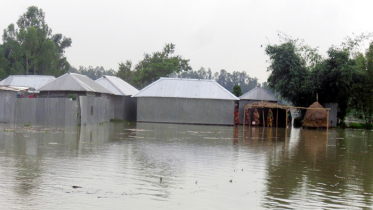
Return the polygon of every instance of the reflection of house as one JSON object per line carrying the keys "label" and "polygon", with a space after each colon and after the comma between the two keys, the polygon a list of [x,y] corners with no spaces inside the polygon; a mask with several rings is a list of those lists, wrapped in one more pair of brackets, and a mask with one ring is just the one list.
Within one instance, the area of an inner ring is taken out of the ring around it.
{"label": "reflection of house", "polygon": [[114,105],[114,118],[120,120],[136,120],[137,101],[136,98],[132,98],[131,96],[137,94],[139,91],[134,87],[123,80],[115,76],[104,76],[94,81],[96,82],[108,90],[112,92],[115,96],[112,97]]}
{"label": "reflection of house", "polygon": [[148,122],[178,123],[205,124],[232,125],[234,124],[234,105],[238,98],[214,81],[210,80],[187,79],[171,78],[161,78],[148,86],[132,97],[137,97],[137,121]]}
{"label": "reflection of house", "polygon": [[255,102],[262,101],[270,102],[274,103],[278,103],[281,101],[280,100],[263,88],[259,87],[257,87],[247,92],[239,97],[240,101],[239,102],[239,113],[240,121],[241,125],[243,123],[244,113],[244,109],[245,105]]}

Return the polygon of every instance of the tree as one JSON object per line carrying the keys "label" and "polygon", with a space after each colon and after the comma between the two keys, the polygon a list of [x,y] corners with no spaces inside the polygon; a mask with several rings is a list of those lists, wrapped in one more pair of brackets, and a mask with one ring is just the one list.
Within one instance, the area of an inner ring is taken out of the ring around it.
{"label": "tree", "polygon": [[242,94],[240,85],[235,85],[234,84],[233,91],[232,93],[237,97],[241,96]]}
{"label": "tree", "polygon": [[356,58],[357,74],[354,82],[352,86],[352,92],[350,102],[350,107],[355,109],[363,114],[361,117],[364,117],[367,127],[370,128],[372,123],[373,111],[373,52],[373,43],[372,41],[364,56],[362,53],[357,54]]}
{"label": "tree", "polygon": [[59,34],[52,35],[52,31],[45,22],[45,14],[42,9],[35,6],[28,7],[27,12],[20,16],[17,22],[18,29],[14,24],[10,24],[3,32],[3,42],[2,49],[5,58],[8,62],[6,67],[5,67],[7,75],[12,74],[46,74],[58,76],[66,72],[69,68],[69,64],[64,56],[65,49],[71,46],[72,40]]}
{"label": "tree", "polygon": [[192,69],[189,65],[189,60],[183,58],[179,55],[173,55],[175,50],[175,45],[171,43],[172,44],[166,44],[162,52],[157,52],[150,54],[144,54],[143,60],[138,63],[135,67],[134,72],[132,72],[132,78],[133,78],[131,83],[135,86],[140,89],[144,87],[153,82],[161,77],[166,77],[170,76],[174,72],[180,72],[192,70]]}
{"label": "tree", "polygon": [[125,81],[129,83],[131,83],[133,79],[133,72],[131,72],[132,66],[132,62],[128,60],[124,63],[123,62],[119,63],[119,69],[116,75]]}
{"label": "tree", "polygon": [[272,89],[280,93],[282,97],[291,102],[297,106],[309,106],[311,101],[315,98],[309,93],[308,84],[309,73],[306,60],[302,56],[299,48],[296,44],[296,41],[288,41],[279,45],[268,45],[265,50],[270,59],[270,65],[267,70],[271,73],[268,79],[268,86]]}

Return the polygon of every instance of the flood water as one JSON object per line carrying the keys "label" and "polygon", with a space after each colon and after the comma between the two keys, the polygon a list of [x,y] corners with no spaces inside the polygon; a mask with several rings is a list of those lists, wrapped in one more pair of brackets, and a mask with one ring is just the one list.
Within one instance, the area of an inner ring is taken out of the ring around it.
{"label": "flood water", "polygon": [[203,126],[145,123],[105,123],[100,125],[84,126],[78,128],[52,129],[24,127],[14,128],[3,126],[0,132],[0,209],[265,209],[284,208],[307,209],[350,209],[371,208],[373,204],[373,131],[329,129],[329,134],[324,130],[248,128],[225,126]]}

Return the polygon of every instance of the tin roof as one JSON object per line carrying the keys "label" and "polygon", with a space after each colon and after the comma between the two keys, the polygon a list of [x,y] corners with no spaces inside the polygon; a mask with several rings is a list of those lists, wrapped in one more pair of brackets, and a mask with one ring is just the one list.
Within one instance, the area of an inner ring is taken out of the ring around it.
{"label": "tin roof", "polygon": [[239,97],[242,100],[247,100],[270,101],[281,101],[278,99],[270,93],[263,88],[259,87],[257,87],[247,92]]}
{"label": "tin roof", "polygon": [[210,99],[235,100],[240,100],[230,92],[216,82],[212,80],[187,79],[177,78],[160,78],[160,79],[152,83],[133,96],[134,97],[164,97],[187,98]]}
{"label": "tin roof", "polygon": [[137,94],[139,91],[134,87],[118,77],[114,76],[104,76],[94,81],[96,82],[111,92],[116,95],[120,95],[129,96]]}
{"label": "tin roof", "polygon": [[10,76],[9,76],[5,79],[1,81],[0,80],[0,85],[3,86],[9,86],[22,87],[26,87],[36,89],[38,89],[43,86],[55,80],[56,79],[54,76],[36,75],[12,75]]}
{"label": "tin roof", "polygon": [[88,92],[107,93],[112,94],[111,92],[103,87],[99,84],[95,82],[95,81],[84,75],[73,73],[66,73],[48,84],[47,84],[39,89],[39,91],[81,91]]}

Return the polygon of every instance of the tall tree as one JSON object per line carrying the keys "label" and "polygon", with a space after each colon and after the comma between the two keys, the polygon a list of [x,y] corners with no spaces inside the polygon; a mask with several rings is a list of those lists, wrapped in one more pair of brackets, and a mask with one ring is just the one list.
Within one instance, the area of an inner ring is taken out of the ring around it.
{"label": "tall tree", "polygon": [[27,12],[20,16],[17,22],[18,29],[14,24],[10,24],[3,32],[3,43],[2,47],[5,59],[9,62],[6,68],[6,74],[48,74],[57,76],[62,74],[68,70],[69,64],[64,56],[65,49],[71,46],[72,40],[59,34],[52,35],[52,31],[45,22],[45,14],[42,9],[35,6],[28,7]]}
{"label": "tall tree", "polygon": [[363,114],[362,118],[363,116],[369,129],[373,121],[373,79],[373,43],[372,41],[364,56],[362,53],[357,54],[356,58],[357,68],[357,75],[354,82],[352,86],[352,92],[350,102],[350,107],[359,111]]}
{"label": "tall tree", "polygon": [[172,44],[166,44],[162,52],[157,52],[150,54],[144,54],[143,60],[138,63],[135,67],[133,76],[133,80],[132,84],[133,84],[138,88],[142,88],[161,77],[166,77],[170,76],[174,72],[178,73],[183,71],[187,71],[192,69],[189,64],[189,60],[183,58],[179,55],[173,55],[175,51],[175,45],[171,43]]}

